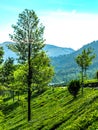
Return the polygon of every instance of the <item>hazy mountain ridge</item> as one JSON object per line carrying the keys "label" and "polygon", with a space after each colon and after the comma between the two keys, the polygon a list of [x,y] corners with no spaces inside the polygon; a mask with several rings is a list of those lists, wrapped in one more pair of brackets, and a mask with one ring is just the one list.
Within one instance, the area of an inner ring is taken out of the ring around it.
{"label": "hazy mountain ridge", "polygon": [[46,44],[44,48],[44,49],[50,57],[57,57],[61,55],[65,55],[73,53],[75,51],[71,48],[67,48],[55,46],[50,44]]}
{"label": "hazy mountain ridge", "polygon": [[[48,44],[47,43],[43,49],[47,54],[49,57],[57,57],[61,55],[66,55],[74,52],[75,51],[71,48],[65,48],[52,45]],[[4,49],[5,54],[4,55],[4,59],[7,59],[9,57],[13,57],[15,60],[17,57],[17,55],[9,49],[7,47],[8,44],[13,44],[13,42],[3,42],[5,43],[1,43],[0,46],[2,46]]]}

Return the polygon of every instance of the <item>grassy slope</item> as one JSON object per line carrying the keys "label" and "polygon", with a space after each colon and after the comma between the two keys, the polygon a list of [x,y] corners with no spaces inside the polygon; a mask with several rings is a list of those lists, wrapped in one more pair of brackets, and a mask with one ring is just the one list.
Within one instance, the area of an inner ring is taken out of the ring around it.
{"label": "grassy slope", "polygon": [[12,99],[6,100],[3,109],[3,114],[1,111],[0,116],[0,130],[87,130],[94,130],[98,129],[98,90],[91,89],[87,88],[85,88],[84,92],[84,96],[80,96],[82,95],[80,93],[77,99],[73,100],[72,96],[69,94],[66,88],[58,88],[54,89],[54,91],[50,89],[45,92],[41,95],[32,99],[32,121],[28,123],[27,122],[27,104],[26,100],[22,95],[21,97],[21,101],[19,102],[16,101],[13,103]]}

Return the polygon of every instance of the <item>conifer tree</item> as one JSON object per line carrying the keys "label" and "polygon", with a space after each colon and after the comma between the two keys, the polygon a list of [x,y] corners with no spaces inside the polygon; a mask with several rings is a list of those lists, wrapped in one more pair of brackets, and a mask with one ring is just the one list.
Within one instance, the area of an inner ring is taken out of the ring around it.
{"label": "conifer tree", "polygon": [[28,92],[28,121],[32,120],[31,119],[31,108],[30,104],[31,100],[31,86],[33,82],[33,78],[35,73],[32,68],[32,61],[41,51],[44,46],[44,38],[43,40],[44,27],[43,25],[39,23],[39,20],[35,12],[32,10],[25,9],[20,15],[19,13],[19,18],[17,24],[12,26],[14,30],[13,34],[12,35],[10,34],[11,39],[14,41],[14,44],[10,44],[8,47],[13,51],[17,53],[16,54],[20,57],[18,59],[19,63],[26,64],[27,64],[28,68],[27,80],[28,88],[27,86]]}

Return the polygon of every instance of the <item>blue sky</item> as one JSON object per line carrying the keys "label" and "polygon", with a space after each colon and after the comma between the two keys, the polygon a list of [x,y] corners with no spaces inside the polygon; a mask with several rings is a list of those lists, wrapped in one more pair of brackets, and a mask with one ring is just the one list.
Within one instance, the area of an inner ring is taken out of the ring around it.
{"label": "blue sky", "polygon": [[2,0],[0,3],[0,42],[9,41],[9,33],[12,33],[13,29],[12,31],[11,25],[16,23],[17,22],[18,14],[22,12],[25,9],[33,9],[39,17],[41,24],[42,22],[45,27],[45,31],[44,36],[46,40],[46,43],[51,44],[58,45],[56,46],[70,47],[76,49],[78,49],[84,45],[94,40],[98,40],[98,0]]}

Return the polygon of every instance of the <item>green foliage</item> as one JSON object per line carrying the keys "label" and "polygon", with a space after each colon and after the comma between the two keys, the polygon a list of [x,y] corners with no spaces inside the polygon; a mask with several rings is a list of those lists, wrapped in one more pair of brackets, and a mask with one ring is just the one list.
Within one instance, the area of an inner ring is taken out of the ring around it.
{"label": "green foliage", "polygon": [[[51,65],[50,60],[45,53],[46,52],[40,52],[31,62],[32,66],[31,64],[32,68],[32,73],[33,71],[32,79],[32,83],[33,89],[35,89],[39,91],[40,92],[44,90],[44,87],[48,85],[51,80],[54,73],[53,69]],[[34,87],[33,85],[34,83]]]}
{"label": "green foliage", "polygon": [[[17,75],[18,75],[19,81],[26,83],[26,82],[38,87],[39,87],[39,89],[43,87],[49,83],[52,77],[53,73],[53,68],[51,67],[49,58],[46,55],[42,50],[42,49],[44,46],[44,41],[43,37],[44,29],[43,25],[39,23],[39,20],[35,12],[32,10],[25,9],[20,15],[19,13],[19,18],[17,24],[12,26],[14,30],[14,33],[11,35],[10,36],[13,41],[15,41],[15,43],[13,44],[9,44],[9,46],[8,46],[12,51],[16,52],[16,53],[19,57],[19,59],[18,59],[20,63],[24,63],[25,69],[24,66],[22,71],[22,67],[15,71],[14,75],[18,82]],[[20,71],[21,69],[21,73]],[[18,72],[16,72],[17,70]],[[19,75],[17,74],[19,73]],[[28,81],[27,79],[28,77]],[[35,85],[36,84],[38,85]]]}
{"label": "green foliage", "polygon": [[81,70],[80,74],[81,73],[82,90],[82,95],[83,93],[83,86],[84,78],[87,79],[87,72],[86,72],[88,68],[91,64],[93,59],[95,58],[95,54],[92,54],[93,50],[90,48],[86,49],[83,49],[81,54],[78,55],[75,60],[76,60],[76,63],[80,66]]}
{"label": "green foliage", "polygon": [[27,84],[27,74],[28,68],[27,70],[27,65],[23,64],[25,65],[21,65],[17,66],[16,70],[14,72],[14,85],[13,83],[14,90],[19,91],[27,91],[27,86],[26,88]]}
{"label": "green foliage", "polygon": [[[83,77],[86,77],[86,71],[90,65],[92,64],[92,60],[95,58],[95,54],[92,54],[93,51],[91,48],[85,49],[82,52],[82,53],[77,56],[76,59],[75,59],[77,63],[81,67],[82,79],[83,80]],[[92,55],[91,54],[92,54]]]}
{"label": "green foliage", "polygon": [[0,46],[0,65],[3,61],[3,57],[4,53],[3,47]]}
{"label": "green foliage", "polygon": [[[32,61],[34,61],[36,57],[41,56],[41,58],[39,59],[43,60],[43,59],[42,55],[38,55],[41,54],[42,50],[41,50],[44,46],[44,41],[43,37],[44,29],[43,25],[39,23],[39,20],[35,12],[32,10],[25,9],[20,15],[19,13],[19,18],[17,24],[12,26],[14,30],[13,34],[12,35],[10,34],[11,39],[16,43],[12,44],[8,44],[10,45],[8,46],[12,51],[16,52],[16,53],[19,57],[18,59],[20,63],[24,64],[26,67],[26,71],[22,72],[22,73],[18,71],[18,72],[22,74],[17,76],[21,77],[23,74],[26,80],[27,79],[25,82],[27,82],[28,86],[28,89],[31,89],[31,84],[36,82],[31,80],[35,78],[36,72],[34,71],[33,70],[34,67],[32,67]],[[44,66],[46,65],[48,67],[46,64],[44,65],[44,63],[42,67],[44,68]],[[17,75],[17,72],[15,72],[15,75]],[[35,63],[34,63],[35,65],[37,64]],[[42,72],[43,71],[39,72],[42,73]],[[37,75],[39,75],[38,72]],[[22,79],[24,79],[23,78],[19,78]],[[39,64],[38,62],[37,65]],[[22,69],[20,70],[22,71]],[[24,80],[20,80],[22,81]]]}
{"label": "green foliage", "polygon": [[75,99],[80,89],[80,85],[81,87],[80,82],[79,80],[73,80],[69,83],[68,90],[70,93],[71,94],[74,96]]}
{"label": "green foliage", "polygon": [[27,90],[28,96],[28,121],[32,120],[31,119],[31,106],[30,108],[31,102],[31,86],[33,82],[32,81],[32,76],[35,72],[32,69],[31,60],[33,60],[41,51],[44,46],[44,38],[43,40],[44,26],[43,28],[42,24],[39,24],[39,20],[35,12],[32,10],[25,9],[20,15],[19,13],[19,17],[17,23],[17,24],[12,26],[14,30],[13,34],[9,36],[11,37],[11,39],[16,43],[8,46],[12,51],[16,52],[16,54],[20,57],[18,58],[19,62],[23,64],[24,63],[26,64],[27,62],[27,69],[28,67],[27,74],[27,83],[28,89],[27,87],[28,92]]}
{"label": "green foliage", "polygon": [[6,60],[0,69],[1,72],[0,77],[0,82],[4,85],[8,87],[10,84],[10,82],[11,84],[14,79],[13,73],[14,69],[14,59],[13,58],[10,58],[6,59]]}
{"label": "green foliage", "polygon": [[79,66],[84,69],[87,69],[92,62],[92,61],[95,57],[95,54],[91,55],[93,51],[92,50],[91,48],[87,48],[89,49],[84,49],[81,54],[80,54],[76,57],[76,61]]}
{"label": "green foliage", "polygon": [[14,129],[31,130],[40,130],[38,129],[45,130],[55,130],[53,129],[60,130],[96,130],[98,127],[98,90],[86,88],[85,87],[84,96],[79,95],[74,101],[72,97],[70,94],[69,95],[67,88],[55,88],[54,91],[51,89],[49,89],[42,94],[33,98],[31,103],[32,115],[33,118],[32,119],[28,124],[27,121],[27,106],[26,95],[22,95],[21,94],[20,99],[19,103],[17,100],[17,96],[14,98],[16,99],[14,103],[13,104],[12,99],[9,99],[5,98],[4,101],[5,105],[2,112],[3,116],[2,117],[1,115],[2,119],[0,117],[0,126],[1,130],[10,130]]}
{"label": "green foliage", "polygon": [[19,13],[19,17],[16,25],[12,25],[12,27],[14,30],[13,34],[10,34],[11,39],[16,43],[12,44],[9,44],[8,47],[17,54],[19,58],[18,59],[19,62],[22,63],[26,62],[28,59],[28,53],[29,43],[30,45],[30,49],[31,57],[34,57],[44,46],[43,42],[44,42],[43,36],[44,30],[44,29],[43,25],[39,23],[39,20],[35,12],[32,10],[25,9],[20,15]]}
{"label": "green foliage", "polygon": [[[84,49],[87,50],[89,48],[93,48],[93,53],[91,53],[91,55],[95,54],[97,56],[92,60],[92,64],[89,64],[91,65],[87,68],[87,72],[86,74],[88,75],[86,75],[88,79],[94,78],[95,77],[95,73],[98,69],[98,41],[94,41],[84,46],[78,50],[73,53],[70,54],[57,57],[53,57],[51,58],[52,64],[55,68],[55,74],[53,82],[57,83],[55,82],[59,82],[58,83],[65,81],[66,83],[73,79],[79,79],[82,77],[79,77],[80,69],[80,65],[79,67],[75,60],[75,56],[76,57],[80,54],[81,54]],[[65,61],[66,58],[66,63]]]}
{"label": "green foliage", "polygon": [[91,83],[97,83],[98,81],[97,79],[91,79],[89,80],[84,80],[84,84]]}
{"label": "green foliage", "polygon": [[[34,60],[31,60],[31,69],[33,73],[32,74],[32,84],[31,91],[36,90],[39,92],[44,91],[44,90],[46,86],[50,81],[54,73],[52,66],[50,64],[50,60],[45,53],[46,52],[40,52],[37,56],[32,59]],[[27,82],[28,74],[27,76],[28,68],[27,63],[23,65],[19,65],[19,67],[17,67],[17,68],[14,72],[14,85],[16,85],[17,90],[19,89],[23,91],[27,91]]]}

